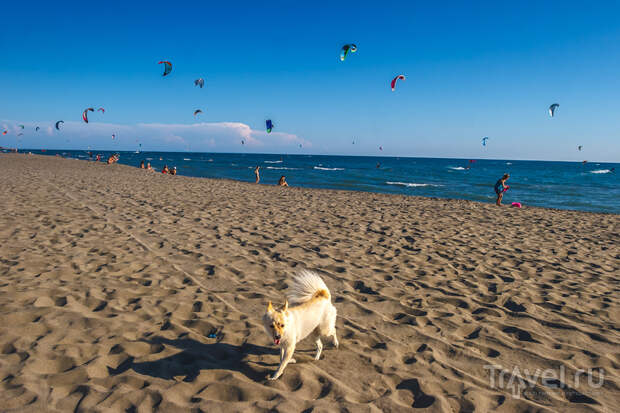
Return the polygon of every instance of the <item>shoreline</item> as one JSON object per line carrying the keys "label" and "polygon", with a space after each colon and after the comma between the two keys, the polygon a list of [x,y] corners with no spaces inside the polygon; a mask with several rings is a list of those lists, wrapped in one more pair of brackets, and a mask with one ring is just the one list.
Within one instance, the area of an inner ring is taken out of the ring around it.
{"label": "shoreline", "polygon": [[[493,201],[486,202],[460,198],[453,198],[405,194],[400,194],[383,192],[379,192],[361,189],[343,189],[325,188],[310,186],[297,186],[293,185],[288,188],[306,189],[309,190],[360,193],[411,198],[427,199],[454,202],[470,202],[476,204],[496,206]],[[521,209],[539,209],[593,214],[620,215],[620,213],[601,211],[590,211],[575,209],[551,207],[524,205]],[[229,178],[210,177],[185,175],[182,173],[177,173],[176,177],[211,180],[218,181],[224,181],[256,185],[250,178],[246,181]],[[66,158],[61,156],[21,153],[15,154],[0,154],[0,156],[5,155],[24,155],[48,158],[50,157],[68,160],[76,160],[96,163],[94,161],[87,159]],[[117,162],[116,165],[120,165],[131,168],[141,170],[140,166],[134,166],[127,164]],[[508,203],[504,203],[501,208],[507,208],[514,209]],[[277,184],[258,183],[259,185],[270,186],[277,186]],[[160,170],[154,170],[153,173],[163,175]],[[109,167],[104,161],[96,162]],[[148,170],[143,171],[148,172]]]}

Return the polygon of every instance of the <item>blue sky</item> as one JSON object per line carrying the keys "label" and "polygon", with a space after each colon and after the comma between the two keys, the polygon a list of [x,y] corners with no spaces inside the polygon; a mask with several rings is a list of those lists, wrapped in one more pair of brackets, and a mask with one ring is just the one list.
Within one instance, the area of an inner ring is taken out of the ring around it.
{"label": "blue sky", "polygon": [[[616,2],[446,2],[433,5],[429,2],[315,2],[304,4],[285,2],[237,2],[228,6],[220,2],[40,2],[26,3],[10,2],[2,6],[3,22],[0,32],[0,126],[10,131],[0,138],[0,145],[30,147],[134,150],[139,140],[145,150],[346,154],[481,158],[620,161],[620,4]],[[105,106],[106,114],[91,114],[91,124],[80,122],[83,108]],[[338,59],[341,45],[352,42],[359,48],[343,62]],[[175,65],[171,74],[162,79],[160,60],[169,60]],[[393,93],[388,84],[397,73],[408,76]],[[266,118],[272,118],[277,128],[270,136],[263,131]],[[547,107],[556,101],[561,105],[554,119],[548,117]],[[66,122],[63,131],[46,131],[59,118]],[[207,80],[204,89],[195,88],[192,81],[200,76]],[[28,126],[18,142],[16,125],[21,123]],[[196,119],[191,114],[200,107],[205,112]],[[483,148],[479,141],[489,135],[488,146]],[[44,128],[35,134],[35,124]]]}

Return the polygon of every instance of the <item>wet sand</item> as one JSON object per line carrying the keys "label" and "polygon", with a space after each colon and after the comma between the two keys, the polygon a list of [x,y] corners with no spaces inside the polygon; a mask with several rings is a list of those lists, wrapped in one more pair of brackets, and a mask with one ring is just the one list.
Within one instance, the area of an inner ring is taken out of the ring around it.
{"label": "wet sand", "polygon": [[[620,216],[536,208],[513,209],[472,202],[275,186],[164,175],[124,166],[21,154],[0,154],[0,406],[2,411],[186,411],[373,412],[430,411],[434,412],[617,411],[620,401]],[[278,354],[259,321],[269,299],[281,304],[288,277],[303,267],[315,270],[324,277],[338,310],[339,350],[326,343],[320,362],[313,361],[313,342],[301,342],[296,354],[297,364],[289,365],[278,382],[265,379],[277,367]],[[544,382],[537,376],[528,384],[506,374],[502,385],[492,364],[525,377],[540,369],[558,373],[560,380]],[[577,384],[578,370],[596,369],[590,386],[584,373]]]}

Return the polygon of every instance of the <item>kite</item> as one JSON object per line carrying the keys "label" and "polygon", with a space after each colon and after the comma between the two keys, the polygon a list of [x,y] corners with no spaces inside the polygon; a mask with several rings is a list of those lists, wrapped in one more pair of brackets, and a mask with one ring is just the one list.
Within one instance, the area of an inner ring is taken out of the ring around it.
{"label": "kite", "polygon": [[194,111],[193,115],[196,116],[200,113],[203,113],[203,111],[199,109],[198,109]]}
{"label": "kite", "polygon": [[357,46],[354,44],[347,44],[342,47],[340,55],[340,60],[343,61],[344,61],[346,57],[349,52],[354,53],[357,51]]}
{"label": "kite", "polygon": [[267,119],[269,120],[266,120],[266,129],[267,133],[271,133],[274,126],[271,119]]}
{"label": "kite", "polygon": [[579,151],[583,150],[582,149],[582,145],[579,145],[578,148]]}
{"label": "kite", "polygon": [[555,103],[549,106],[549,113],[551,117],[555,117],[554,116],[556,110],[560,105],[557,103]]}
{"label": "kite", "polygon": [[22,130],[25,129],[25,126],[20,124],[20,125],[17,126],[20,127]]}
{"label": "kite", "polygon": [[194,80],[194,85],[196,86],[200,86],[198,87],[203,88],[204,84],[204,80],[203,78],[199,78],[199,79]]}
{"label": "kite", "polygon": [[64,121],[60,120],[61,121],[57,121],[55,124],[55,128],[58,130],[60,130],[60,123],[63,123],[64,125]]}
{"label": "kite", "polygon": [[40,127],[38,126],[36,126],[35,131],[39,131],[40,129]]}
{"label": "kite", "polygon": [[84,122],[86,123],[90,122],[88,121],[88,117],[87,115],[88,111],[94,112],[94,109],[92,108],[86,108],[83,112],[82,117]]}
{"label": "kite", "polygon": [[97,110],[100,111],[103,113],[105,113],[105,109],[101,107]]}
{"label": "kite", "polygon": [[486,146],[486,143],[489,138],[488,137],[484,137],[482,140],[482,145],[485,146]]}
{"label": "kite", "polygon": [[116,138],[116,134],[112,134],[112,139],[114,140]]}
{"label": "kite", "polygon": [[382,146],[379,146],[379,150],[382,151],[383,151],[383,150]]}
{"label": "kite", "polygon": [[9,132],[6,130],[5,130],[1,133],[4,135],[5,135]]}
{"label": "kite", "polygon": [[405,76],[401,74],[392,79],[391,83],[391,87],[392,91],[395,91],[395,88],[397,80],[405,80]]}
{"label": "kite", "polygon": [[161,61],[157,64],[164,64],[164,71],[162,75],[162,76],[166,76],[171,73],[172,68],[172,64],[168,61]]}
{"label": "kite", "polygon": [[244,140],[241,140],[242,145],[246,144],[245,143]]}

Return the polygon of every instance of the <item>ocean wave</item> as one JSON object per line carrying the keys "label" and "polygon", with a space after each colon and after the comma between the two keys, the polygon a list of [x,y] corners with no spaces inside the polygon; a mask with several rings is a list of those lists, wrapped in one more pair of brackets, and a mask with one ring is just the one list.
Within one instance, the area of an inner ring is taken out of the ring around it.
{"label": "ocean wave", "polygon": [[277,167],[267,166],[266,169],[279,170],[301,170],[301,168],[282,167]]}
{"label": "ocean wave", "polygon": [[437,184],[419,183],[398,182],[391,182],[389,181],[385,184],[392,185],[396,185],[410,187],[424,187],[428,186],[437,187],[444,186],[442,185]]}
{"label": "ocean wave", "polygon": [[460,167],[449,167],[449,169],[456,170],[466,170],[466,168],[462,167],[458,166]]}
{"label": "ocean wave", "polygon": [[597,174],[611,173],[611,170],[607,169],[603,169],[599,170],[594,170],[590,171],[590,173]]}
{"label": "ocean wave", "polygon": [[512,163],[510,162],[506,162],[506,165],[512,165]]}
{"label": "ocean wave", "polygon": [[282,160],[279,160],[275,161],[264,161],[264,163],[268,163],[273,164],[281,163],[284,161]]}
{"label": "ocean wave", "polygon": [[315,166],[312,168],[317,170],[334,171],[340,171],[345,169],[343,168],[329,168],[317,166]]}
{"label": "ocean wave", "polygon": [[183,158],[184,161],[191,161],[191,158]]}

